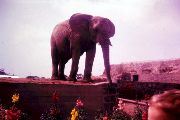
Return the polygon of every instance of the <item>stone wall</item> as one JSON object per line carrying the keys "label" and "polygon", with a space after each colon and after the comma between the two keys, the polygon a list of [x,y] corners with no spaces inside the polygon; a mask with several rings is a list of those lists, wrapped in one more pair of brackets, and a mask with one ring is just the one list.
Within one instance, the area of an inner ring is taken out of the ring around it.
{"label": "stone wall", "polygon": [[20,100],[17,105],[20,109],[32,116],[34,120],[38,120],[41,114],[46,110],[53,104],[52,99],[52,95],[55,91],[59,94],[60,98],[58,104],[60,107],[62,112],[65,117],[69,116],[71,111],[75,105],[76,100],[79,98],[84,102],[85,110],[87,111],[89,120],[93,120],[95,115],[98,110],[103,110],[111,112],[113,107],[117,105],[117,101],[116,101],[118,97],[135,100],[140,100],[144,99],[145,95],[151,95],[156,94],[166,90],[175,89],[180,89],[180,84],[167,83],[149,82],[142,82],[122,81],[118,81],[118,83],[111,86],[104,82],[90,83],[92,84],[76,82],[78,83],[47,80],[40,80],[18,79],[9,79],[0,79],[0,95],[1,103],[5,104],[8,107],[12,106],[12,100],[11,98],[15,91],[20,94]]}
{"label": "stone wall", "polygon": [[12,100],[11,98],[13,94],[17,91],[20,95],[20,100],[17,105],[20,109],[24,111],[34,118],[32,119],[38,120],[41,114],[46,110],[53,104],[52,99],[52,95],[55,90],[60,97],[58,104],[62,109],[61,110],[64,114],[62,115],[66,117],[69,116],[71,111],[75,105],[76,100],[79,98],[84,102],[85,110],[87,111],[89,120],[93,120],[93,118],[95,115],[96,111],[101,109],[109,111],[112,111],[112,107],[115,105],[115,101],[117,97],[116,94],[116,86],[112,87],[109,87],[108,84],[104,83],[95,83],[93,84],[65,82],[56,81],[44,80],[33,80],[23,79],[25,80],[19,79],[0,79],[0,96],[1,102],[9,107],[12,106]]}
{"label": "stone wall", "polygon": [[147,99],[144,97],[148,96],[150,97],[155,94],[162,93],[164,91],[174,89],[179,89],[180,91],[180,84],[168,83],[151,82],[141,82],[125,81],[118,81],[117,85],[118,97],[123,98],[135,100],[140,100]]}

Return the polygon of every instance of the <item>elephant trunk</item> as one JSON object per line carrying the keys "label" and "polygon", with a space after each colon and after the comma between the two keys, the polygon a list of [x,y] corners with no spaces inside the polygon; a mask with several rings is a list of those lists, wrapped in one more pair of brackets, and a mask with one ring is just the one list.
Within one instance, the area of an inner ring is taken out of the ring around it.
{"label": "elephant trunk", "polygon": [[101,45],[102,50],[103,54],[104,62],[105,69],[107,78],[109,83],[112,83],[110,72],[110,67],[109,54],[109,44],[105,44],[107,45]]}

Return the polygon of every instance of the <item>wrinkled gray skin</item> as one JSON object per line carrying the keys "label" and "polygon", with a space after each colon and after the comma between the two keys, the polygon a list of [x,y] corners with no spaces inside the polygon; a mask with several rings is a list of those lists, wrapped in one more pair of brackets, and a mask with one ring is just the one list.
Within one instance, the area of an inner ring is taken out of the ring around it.
{"label": "wrinkled gray skin", "polygon": [[73,80],[76,81],[76,76],[78,69],[79,60],[81,55],[85,52],[86,52],[86,57],[84,75],[84,80],[91,81],[91,76],[92,68],[96,50],[96,43],[99,43],[101,46],[103,54],[105,68],[108,81],[111,83],[110,69],[109,54],[109,45],[111,45],[109,38],[115,35],[115,27],[114,25],[109,19],[97,16],[93,16],[84,14],[77,13],[72,15],[69,20],[67,20],[57,25],[54,29],[52,33],[51,40],[51,45],[52,67],[52,75],[51,79],[55,79],[66,80],[64,73],[65,64],[69,61],[68,60],[72,58],[72,62],[71,71],[69,76],[69,80]]}

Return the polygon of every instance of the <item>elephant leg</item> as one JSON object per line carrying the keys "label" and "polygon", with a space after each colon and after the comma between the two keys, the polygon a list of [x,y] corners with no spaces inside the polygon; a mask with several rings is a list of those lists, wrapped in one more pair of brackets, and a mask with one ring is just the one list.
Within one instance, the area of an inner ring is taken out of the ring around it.
{"label": "elephant leg", "polygon": [[60,80],[66,80],[66,78],[64,74],[65,63],[61,62],[59,64],[59,71],[58,75]]}
{"label": "elephant leg", "polygon": [[91,76],[92,68],[93,64],[96,51],[96,45],[94,45],[94,47],[86,52],[86,59],[85,63],[84,78],[83,79],[88,81],[92,81]]}
{"label": "elephant leg", "polygon": [[59,57],[58,50],[55,48],[51,48],[51,52],[52,62],[52,74],[51,79],[58,79],[58,71]]}
{"label": "elephant leg", "polygon": [[68,80],[77,81],[76,77],[78,69],[78,67],[80,56],[80,50],[72,50],[72,64],[70,73],[69,78],[70,79]]}

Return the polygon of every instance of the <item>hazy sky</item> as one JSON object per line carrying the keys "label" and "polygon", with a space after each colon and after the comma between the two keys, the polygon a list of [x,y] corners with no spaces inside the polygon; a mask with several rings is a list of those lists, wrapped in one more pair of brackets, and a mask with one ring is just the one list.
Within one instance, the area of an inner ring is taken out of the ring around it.
{"label": "hazy sky", "polygon": [[[29,75],[33,75],[50,77],[51,73],[50,39],[51,33],[55,25],[60,22],[69,18],[73,14],[78,12],[107,17],[115,24],[116,30],[115,36],[111,39],[112,45],[110,52],[110,60],[111,64],[118,64],[124,62],[134,61],[153,60],[177,58],[180,58],[180,0],[1,0],[0,3],[0,68],[4,68],[6,72],[18,75],[22,77]],[[102,53],[99,45],[98,44],[93,69],[93,75],[101,75],[104,69]],[[79,69],[79,73],[83,73],[84,67],[84,56],[82,56],[80,60]],[[71,66],[71,60],[66,66],[66,73],[68,76]]]}

